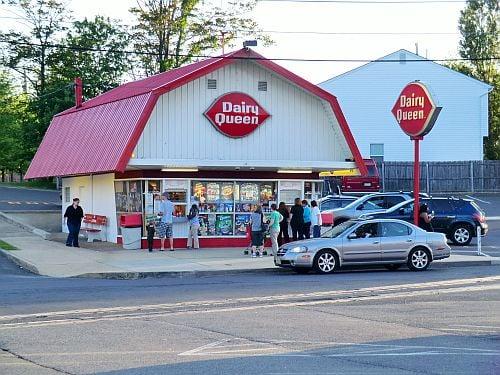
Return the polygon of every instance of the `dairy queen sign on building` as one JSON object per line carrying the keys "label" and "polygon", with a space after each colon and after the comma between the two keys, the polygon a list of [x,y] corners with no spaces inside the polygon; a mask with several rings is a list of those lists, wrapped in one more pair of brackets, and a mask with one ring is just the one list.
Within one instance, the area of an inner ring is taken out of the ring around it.
{"label": "dairy queen sign on building", "polygon": [[63,184],[63,208],[78,196],[85,212],[107,217],[106,240],[113,242],[121,242],[119,219],[122,215],[136,215],[143,224],[156,217],[159,195],[167,190],[175,206],[174,232],[176,248],[185,246],[188,228],[186,216],[192,203],[200,206],[200,243],[202,247],[247,246],[246,230],[251,210],[260,203],[267,212],[271,203],[282,201],[292,205],[294,198],[318,199],[321,191],[320,171],[356,168],[366,174],[366,168],[336,98],[332,95],[249,49],[245,48],[219,57],[211,58],[141,80],[125,84],[83,103],[77,96],[76,106],[55,116],[28,170],[26,178],[61,176]]}

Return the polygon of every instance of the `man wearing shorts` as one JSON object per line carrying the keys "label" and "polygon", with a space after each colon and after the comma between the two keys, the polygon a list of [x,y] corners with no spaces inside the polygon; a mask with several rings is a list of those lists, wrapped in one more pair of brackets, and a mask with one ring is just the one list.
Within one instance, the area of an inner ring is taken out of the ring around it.
{"label": "man wearing shorts", "polygon": [[161,247],[160,251],[164,251],[164,246],[165,238],[169,238],[170,251],[174,251],[173,242],[173,215],[174,207],[173,203],[169,200],[169,196],[168,192],[162,193],[161,202],[159,206],[159,213],[161,216],[161,218],[158,229],[158,235],[160,239],[161,243]]}

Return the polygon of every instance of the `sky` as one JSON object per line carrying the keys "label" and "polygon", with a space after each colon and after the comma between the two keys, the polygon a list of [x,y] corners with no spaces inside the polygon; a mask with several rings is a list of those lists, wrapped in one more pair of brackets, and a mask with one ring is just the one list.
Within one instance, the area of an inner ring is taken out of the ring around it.
{"label": "sky", "polygon": [[[458,57],[457,49],[459,40],[458,23],[460,12],[465,6],[465,2],[430,3],[394,3],[390,4],[374,3],[381,0],[367,0],[367,3],[338,3],[259,1],[252,16],[264,31],[279,31],[288,33],[268,33],[276,43],[270,47],[257,46],[254,50],[269,58],[316,59],[376,59],[400,49],[406,49],[415,53],[417,43],[419,55],[433,59],[442,59]],[[97,15],[102,15],[123,20],[127,24],[131,24],[134,20],[127,10],[135,4],[135,0],[73,0],[67,2],[75,19]],[[326,62],[276,61],[281,65],[314,83],[319,83],[363,64],[359,62]],[[288,32],[352,33],[354,34],[297,34]],[[227,0],[212,0],[218,5],[224,6]],[[0,15],[7,15],[4,5],[0,10]]]}

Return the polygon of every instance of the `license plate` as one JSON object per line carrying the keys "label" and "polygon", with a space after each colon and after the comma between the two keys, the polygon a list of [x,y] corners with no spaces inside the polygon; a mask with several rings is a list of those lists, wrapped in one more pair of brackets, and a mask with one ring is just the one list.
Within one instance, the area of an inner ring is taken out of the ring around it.
{"label": "license plate", "polygon": [[373,184],[369,182],[365,182],[364,184],[363,182],[363,186],[367,187],[371,187],[372,185]]}

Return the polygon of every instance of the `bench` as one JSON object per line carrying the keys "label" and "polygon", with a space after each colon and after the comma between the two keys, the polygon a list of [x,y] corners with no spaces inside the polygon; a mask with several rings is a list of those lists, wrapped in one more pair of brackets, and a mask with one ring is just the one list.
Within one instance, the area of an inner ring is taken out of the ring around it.
{"label": "bench", "polygon": [[99,215],[91,214],[85,214],[83,220],[84,226],[82,229],[87,232],[87,236],[88,242],[93,242],[95,238],[102,241],[106,241],[106,235],[107,217]]}

